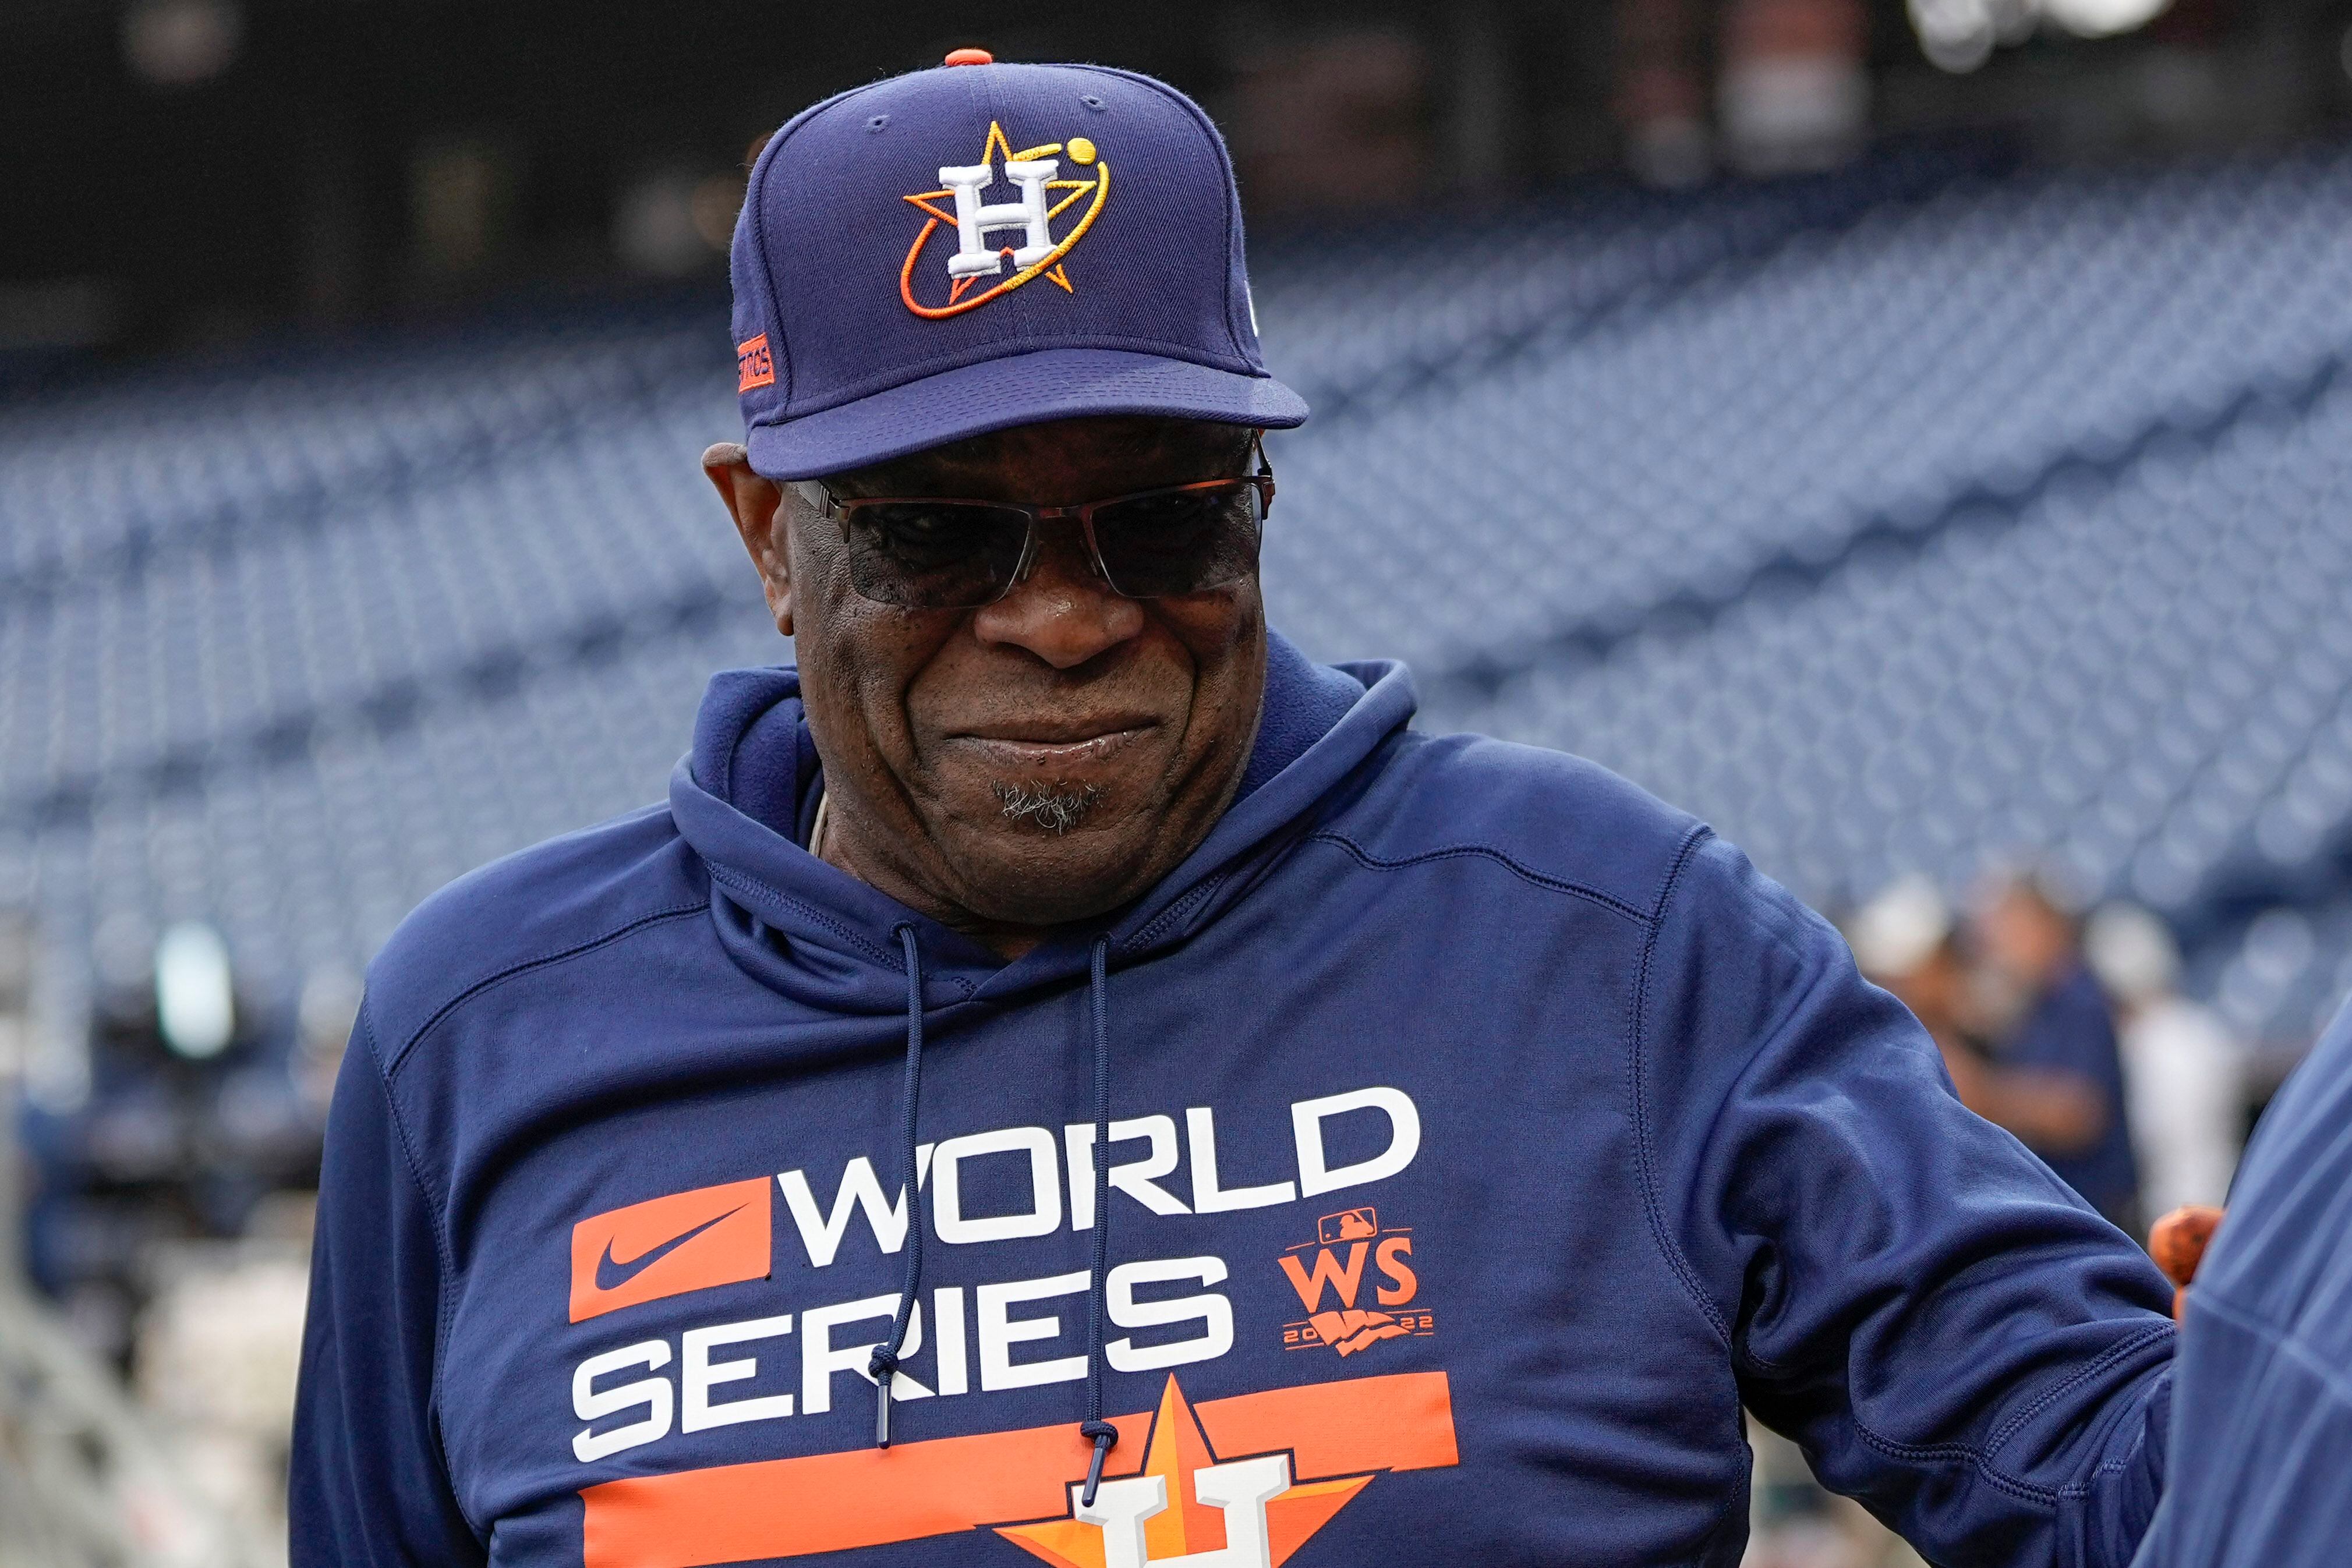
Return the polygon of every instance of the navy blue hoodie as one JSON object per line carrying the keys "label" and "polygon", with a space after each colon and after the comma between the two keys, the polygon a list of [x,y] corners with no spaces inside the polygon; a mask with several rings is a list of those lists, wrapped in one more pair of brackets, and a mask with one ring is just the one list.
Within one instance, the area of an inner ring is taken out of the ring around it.
{"label": "navy blue hoodie", "polygon": [[2345,1010],[2267,1108],[2231,1188],[2229,1209],[2188,1291],[2172,1441],[2172,1474],[2138,1561],[2138,1568],[2337,1568],[2352,1559],[2352,1009]]}
{"label": "navy blue hoodie", "polygon": [[[1799,1438],[1817,1469],[1948,1565],[2123,1564],[2154,1509],[2169,1384],[2168,1289],[2144,1257],[2011,1139],[1958,1105],[1928,1040],[1895,1001],[1859,979],[1837,935],[1700,824],[1573,757],[1410,729],[1410,679],[1393,664],[1318,670],[1277,640],[1245,791],[1192,856],[1136,905],[1009,963],[805,852],[821,778],[790,669],[719,675],[666,804],[499,862],[427,901],[377,958],[331,1114],[292,1466],[296,1565],[481,1563],[614,1567],[772,1561],[1234,1568],[1379,1563],[1736,1564],[1747,1534],[1749,1466],[1740,1407]],[[877,1446],[874,1346],[897,1340],[889,1447]],[[1111,1442],[1088,1501],[1089,1429]]]}

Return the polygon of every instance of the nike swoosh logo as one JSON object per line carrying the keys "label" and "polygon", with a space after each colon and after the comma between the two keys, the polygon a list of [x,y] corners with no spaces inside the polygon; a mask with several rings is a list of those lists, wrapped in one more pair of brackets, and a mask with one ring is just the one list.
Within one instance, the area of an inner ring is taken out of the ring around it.
{"label": "nike swoosh logo", "polygon": [[594,1281],[596,1289],[602,1292],[618,1289],[656,1262],[699,1235],[741,1211],[745,1206],[739,1204],[736,1207],[699,1224],[623,1264],[614,1259],[609,1239],[598,1262]]}

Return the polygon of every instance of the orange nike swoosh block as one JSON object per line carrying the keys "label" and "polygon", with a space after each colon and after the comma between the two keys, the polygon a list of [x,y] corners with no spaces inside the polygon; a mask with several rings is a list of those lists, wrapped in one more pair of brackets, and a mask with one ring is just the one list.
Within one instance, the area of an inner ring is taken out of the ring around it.
{"label": "orange nike swoosh block", "polygon": [[[1066,1516],[1069,1485],[1083,1477],[1089,1448],[1076,1423],[615,1480],[584,1489],[583,1568],[689,1568],[887,1544],[990,1525]],[[1220,1459],[1287,1450],[1298,1479],[1452,1466],[1458,1461],[1446,1375],[1436,1372],[1391,1375],[1254,1393],[1200,1404],[1194,1410]],[[1152,1416],[1148,1411],[1117,1418],[1114,1477],[1137,1473]]]}
{"label": "orange nike swoosh block", "polygon": [[767,1277],[772,1266],[772,1218],[769,1180],[763,1177],[694,1189],[607,1211],[579,1222],[572,1232],[570,1321],[576,1322],[629,1305],[726,1283]]}

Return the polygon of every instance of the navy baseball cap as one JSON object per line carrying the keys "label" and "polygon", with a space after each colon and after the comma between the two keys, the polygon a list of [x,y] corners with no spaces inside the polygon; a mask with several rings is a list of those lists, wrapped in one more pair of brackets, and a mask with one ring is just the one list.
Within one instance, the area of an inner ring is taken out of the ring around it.
{"label": "navy baseball cap", "polygon": [[843,92],[795,117],[772,137],[755,162],[730,253],[740,397],[751,466],[777,480],[830,475],[995,429],[1080,414],[1153,414],[1265,427],[1298,425],[1307,405],[1265,370],[1245,274],[1241,210],[1225,147],[1209,119],[1185,96],[1150,77],[1096,66],[998,64],[980,50],[958,50],[948,64]]}

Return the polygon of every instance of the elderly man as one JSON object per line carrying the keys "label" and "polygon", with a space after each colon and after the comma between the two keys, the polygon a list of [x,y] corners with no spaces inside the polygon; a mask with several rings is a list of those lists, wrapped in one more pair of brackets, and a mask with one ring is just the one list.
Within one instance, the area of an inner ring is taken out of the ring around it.
{"label": "elderly man", "polygon": [[1258,436],[1307,413],[1261,364],[1228,162],[1206,118],[1164,85],[1099,67],[998,65],[963,50],[946,67],[856,89],[794,119],[758,160],[735,242],[736,334],[747,441],[705,455],[800,665],[718,676],[665,804],[499,862],[428,901],[378,958],[332,1115],[292,1471],[296,1563],[1737,1563],[1748,1527],[1743,1406],[1801,1441],[1817,1469],[1949,1564],[2122,1564],[2155,1506],[2168,1387],[2168,1287],[2145,1259],[2010,1137],[1965,1112],[1911,1016],[1858,977],[1838,936],[1698,823],[1571,757],[1412,731],[1409,677],[1392,664],[1317,668],[1265,628],[1255,561],[1275,486]]}

